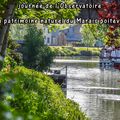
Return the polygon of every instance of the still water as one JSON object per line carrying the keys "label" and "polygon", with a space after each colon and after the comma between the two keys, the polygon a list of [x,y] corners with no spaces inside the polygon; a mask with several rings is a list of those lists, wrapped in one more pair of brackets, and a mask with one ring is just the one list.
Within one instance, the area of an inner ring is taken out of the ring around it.
{"label": "still water", "polygon": [[80,104],[81,109],[87,114],[87,116],[91,118],[91,120],[120,120],[120,71],[118,70],[108,68],[106,69],[100,69],[99,66],[99,61],[97,58],[85,59],[86,58],[80,59],[76,59],[74,58],[70,60],[70,57],[69,60],[65,59],[56,59],[54,64],[53,67],[61,68],[65,66],[66,65],[68,66],[68,70],[67,75],[68,73],[67,86],[67,98],[69,98],[75,101],[79,104]]}

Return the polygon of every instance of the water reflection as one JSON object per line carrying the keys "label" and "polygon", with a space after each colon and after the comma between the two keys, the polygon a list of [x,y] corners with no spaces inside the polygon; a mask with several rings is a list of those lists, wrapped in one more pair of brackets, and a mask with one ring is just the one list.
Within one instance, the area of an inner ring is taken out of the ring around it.
{"label": "water reflection", "polygon": [[85,111],[88,116],[93,120],[120,120],[120,77],[120,71],[112,69],[100,69],[99,66],[98,62],[92,62],[96,59],[92,59],[91,62],[82,62],[82,61],[78,63],[76,62],[71,63],[69,62],[62,62],[56,63],[52,66],[55,67],[62,67],[66,65],[68,66],[68,78],[67,93],[67,97],[79,103],[83,111]]}

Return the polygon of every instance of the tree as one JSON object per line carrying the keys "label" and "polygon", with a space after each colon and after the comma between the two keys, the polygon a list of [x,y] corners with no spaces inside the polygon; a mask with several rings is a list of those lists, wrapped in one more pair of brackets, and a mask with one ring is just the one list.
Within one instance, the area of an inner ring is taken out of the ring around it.
{"label": "tree", "polygon": [[[106,20],[112,19],[113,21],[118,20],[120,19],[120,1],[118,0],[110,0],[109,2],[106,0],[102,0],[102,8],[99,10],[98,11],[99,19],[108,19]],[[108,29],[105,33],[108,38],[108,41],[106,43],[107,46],[115,46],[115,48],[116,48],[120,47],[120,40],[119,42],[120,37],[120,33],[119,26],[120,28],[120,23],[116,23],[118,22],[114,23],[108,23],[107,25]]]}
{"label": "tree", "polygon": [[94,46],[94,45],[97,40],[101,40],[104,44],[106,43],[107,39],[105,32],[107,31],[107,26],[103,24],[104,25],[98,24],[85,24],[83,25],[82,26],[81,31],[83,39],[83,43],[87,46]]}
{"label": "tree", "polygon": [[[108,19],[119,20],[120,18],[120,1],[118,0],[109,0],[111,1],[106,0],[102,0],[102,4],[101,2],[102,6],[102,7],[99,11],[98,9],[98,14],[100,19]],[[110,31],[113,31],[119,27],[120,27],[120,23],[108,23],[108,27]]]}
{"label": "tree", "polygon": [[12,24],[10,28],[10,29],[9,33],[13,41],[14,40],[24,40],[24,37],[27,33],[27,29],[26,31],[27,25],[23,24]]}
{"label": "tree", "polygon": [[23,51],[23,55],[24,59],[23,60],[24,64],[26,67],[34,69],[40,71],[47,70],[50,66],[52,62],[54,57],[54,53],[52,51],[48,46],[44,45],[44,41],[41,30],[38,30],[36,26],[35,25],[32,25],[28,26],[27,36],[26,34],[25,38],[25,42]]}
{"label": "tree", "polygon": [[21,53],[19,51],[18,53],[18,48],[20,48],[20,47],[19,43],[18,45],[16,41],[12,40],[11,36],[9,34],[8,39],[8,48],[7,49],[5,58],[4,63],[4,67],[7,68],[7,67],[10,68],[8,67],[13,68],[17,65],[19,65],[19,66],[23,64],[23,58]]}
{"label": "tree", "polygon": [[[28,0],[30,1],[26,0],[1,0],[0,3],[0,18],[1,18],[3,22],[5,18],[6,19],[8,20],[14,18],[22,18],[26,19],[29,18],[33,19],[38,18],[38,19],[43,18],[43,19],[52,18],[54,19],[59,18],[67,18],[71,19],[72,18],[77,14],[78,10],[74,9],[58,9],[54,8],[44,9],[18,9],[18,4],[24,3],[28,4],[26,3],[37,3],[37,2],[45,5],[46,4],[55,4],[59,2],[64,2],[68,4],[71,4],[75,1],[71,0],[70,1],[68,0],[40,0],[42,1],[38,0]],[[0,58],[2,62],[4,61],[5,53],[5,51],[7,47],[8,39],[7,40],[10,26],[10,24],[0,24],[0,43],[1,47],[0,54],[1,57]],[[1,64],[0,66],[0,70],[2,68]]]}

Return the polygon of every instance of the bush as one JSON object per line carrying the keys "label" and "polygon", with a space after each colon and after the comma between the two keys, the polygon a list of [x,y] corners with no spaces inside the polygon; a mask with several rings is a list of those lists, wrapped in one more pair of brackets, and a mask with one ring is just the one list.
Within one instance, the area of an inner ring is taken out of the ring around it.
{"label": "bush", "polygon": [[22,54],[16,50],[20,47],[18,43],[17,45],[17,42],[11,39],[10,35],[8,38],[8,43],[7,54],[4,60],[3,67],[9,67],[13,68],[18,65],[22,65],[23,63],[23,61]]}
{"label": "bush", "polygon": [[1,80],[2,88],[3,93],[7,93],[8,94],[4,94],[4,101],[5,101],[9,102],[12,112],[16,112],[34,116],[38,118],[40,118],[36,120],[87,120],[87,119],[84,114],[85,113],[80,112],[78,104],[68,99],[66,99],[64,95],[59,86],[54,84],[53,80],[46,76],[40,73],[33,70],[30,70],[23,67],[17,67],[12,71],[1,72],[0,76]]}
{"label": "bush", "polygon": [[10,67],[15,68],[13,67],[17,66],[17,62],[9,55],[7,55],[4,60],[3,68],[4,67],[5,68]]}
{"label": "bush", "polygon": [[39,120],[39,118],[38,117],[27,114],[25,114],[18,112],[14,112],[11,110],[10,112],[11,107],[3,102],[1,102],[0,105],[0,120]]}

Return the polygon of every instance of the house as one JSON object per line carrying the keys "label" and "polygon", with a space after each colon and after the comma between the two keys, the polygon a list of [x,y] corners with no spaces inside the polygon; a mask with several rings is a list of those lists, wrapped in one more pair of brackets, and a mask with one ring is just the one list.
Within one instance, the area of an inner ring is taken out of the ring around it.
{"label": "house", "polygon": [[81,25],[71,25],[69,28],[61,30],[57,29],[53,31],[50,32],[47,26],[43,27],[44,41],[46,45],[55,46],[62,46],[75,43],[76,42],[80,42],[82,40],[82,36],[80,32]]}
{"label": "house", "polygon": [[72,26],[71,26],[67,29],[63,30],[66,36],[67,44],[73,44],[77,42],[81,42],[82,40],[82,36],[80,32],[81,25],[74,25]]}
{"label": "house", "polygon": [[[50,46],[59,46],[72,45],[77,42],[81,42],[82,40],[82,36],[80,32],[81,26],[82,25],[71,25],[70,27],[62,30],[58,29],[51,31],[49,30],[47,26],[43,26],[42,28],[44,40],[44,44]],[[18,40],[17,43],[22,45],[23,47],[24,41],[22,40]]]}
{"label": "house", "polygon": [[52,40],[50,39],[52,39],[52,35],[49,31],[48,27],[44,26],[42,30],[43,31],[44,43],[47,45],[51,45],[52,44]]}
{"label": "house", "polygon": [[44,26],[43,29],[44,43],[47,45],[52,46],[56,46],[60,45],[58,46],[66,45],[67,41],[66,42],[66,38],[63,32],[58,29],[54,30],[50,32],[47,26]]}

